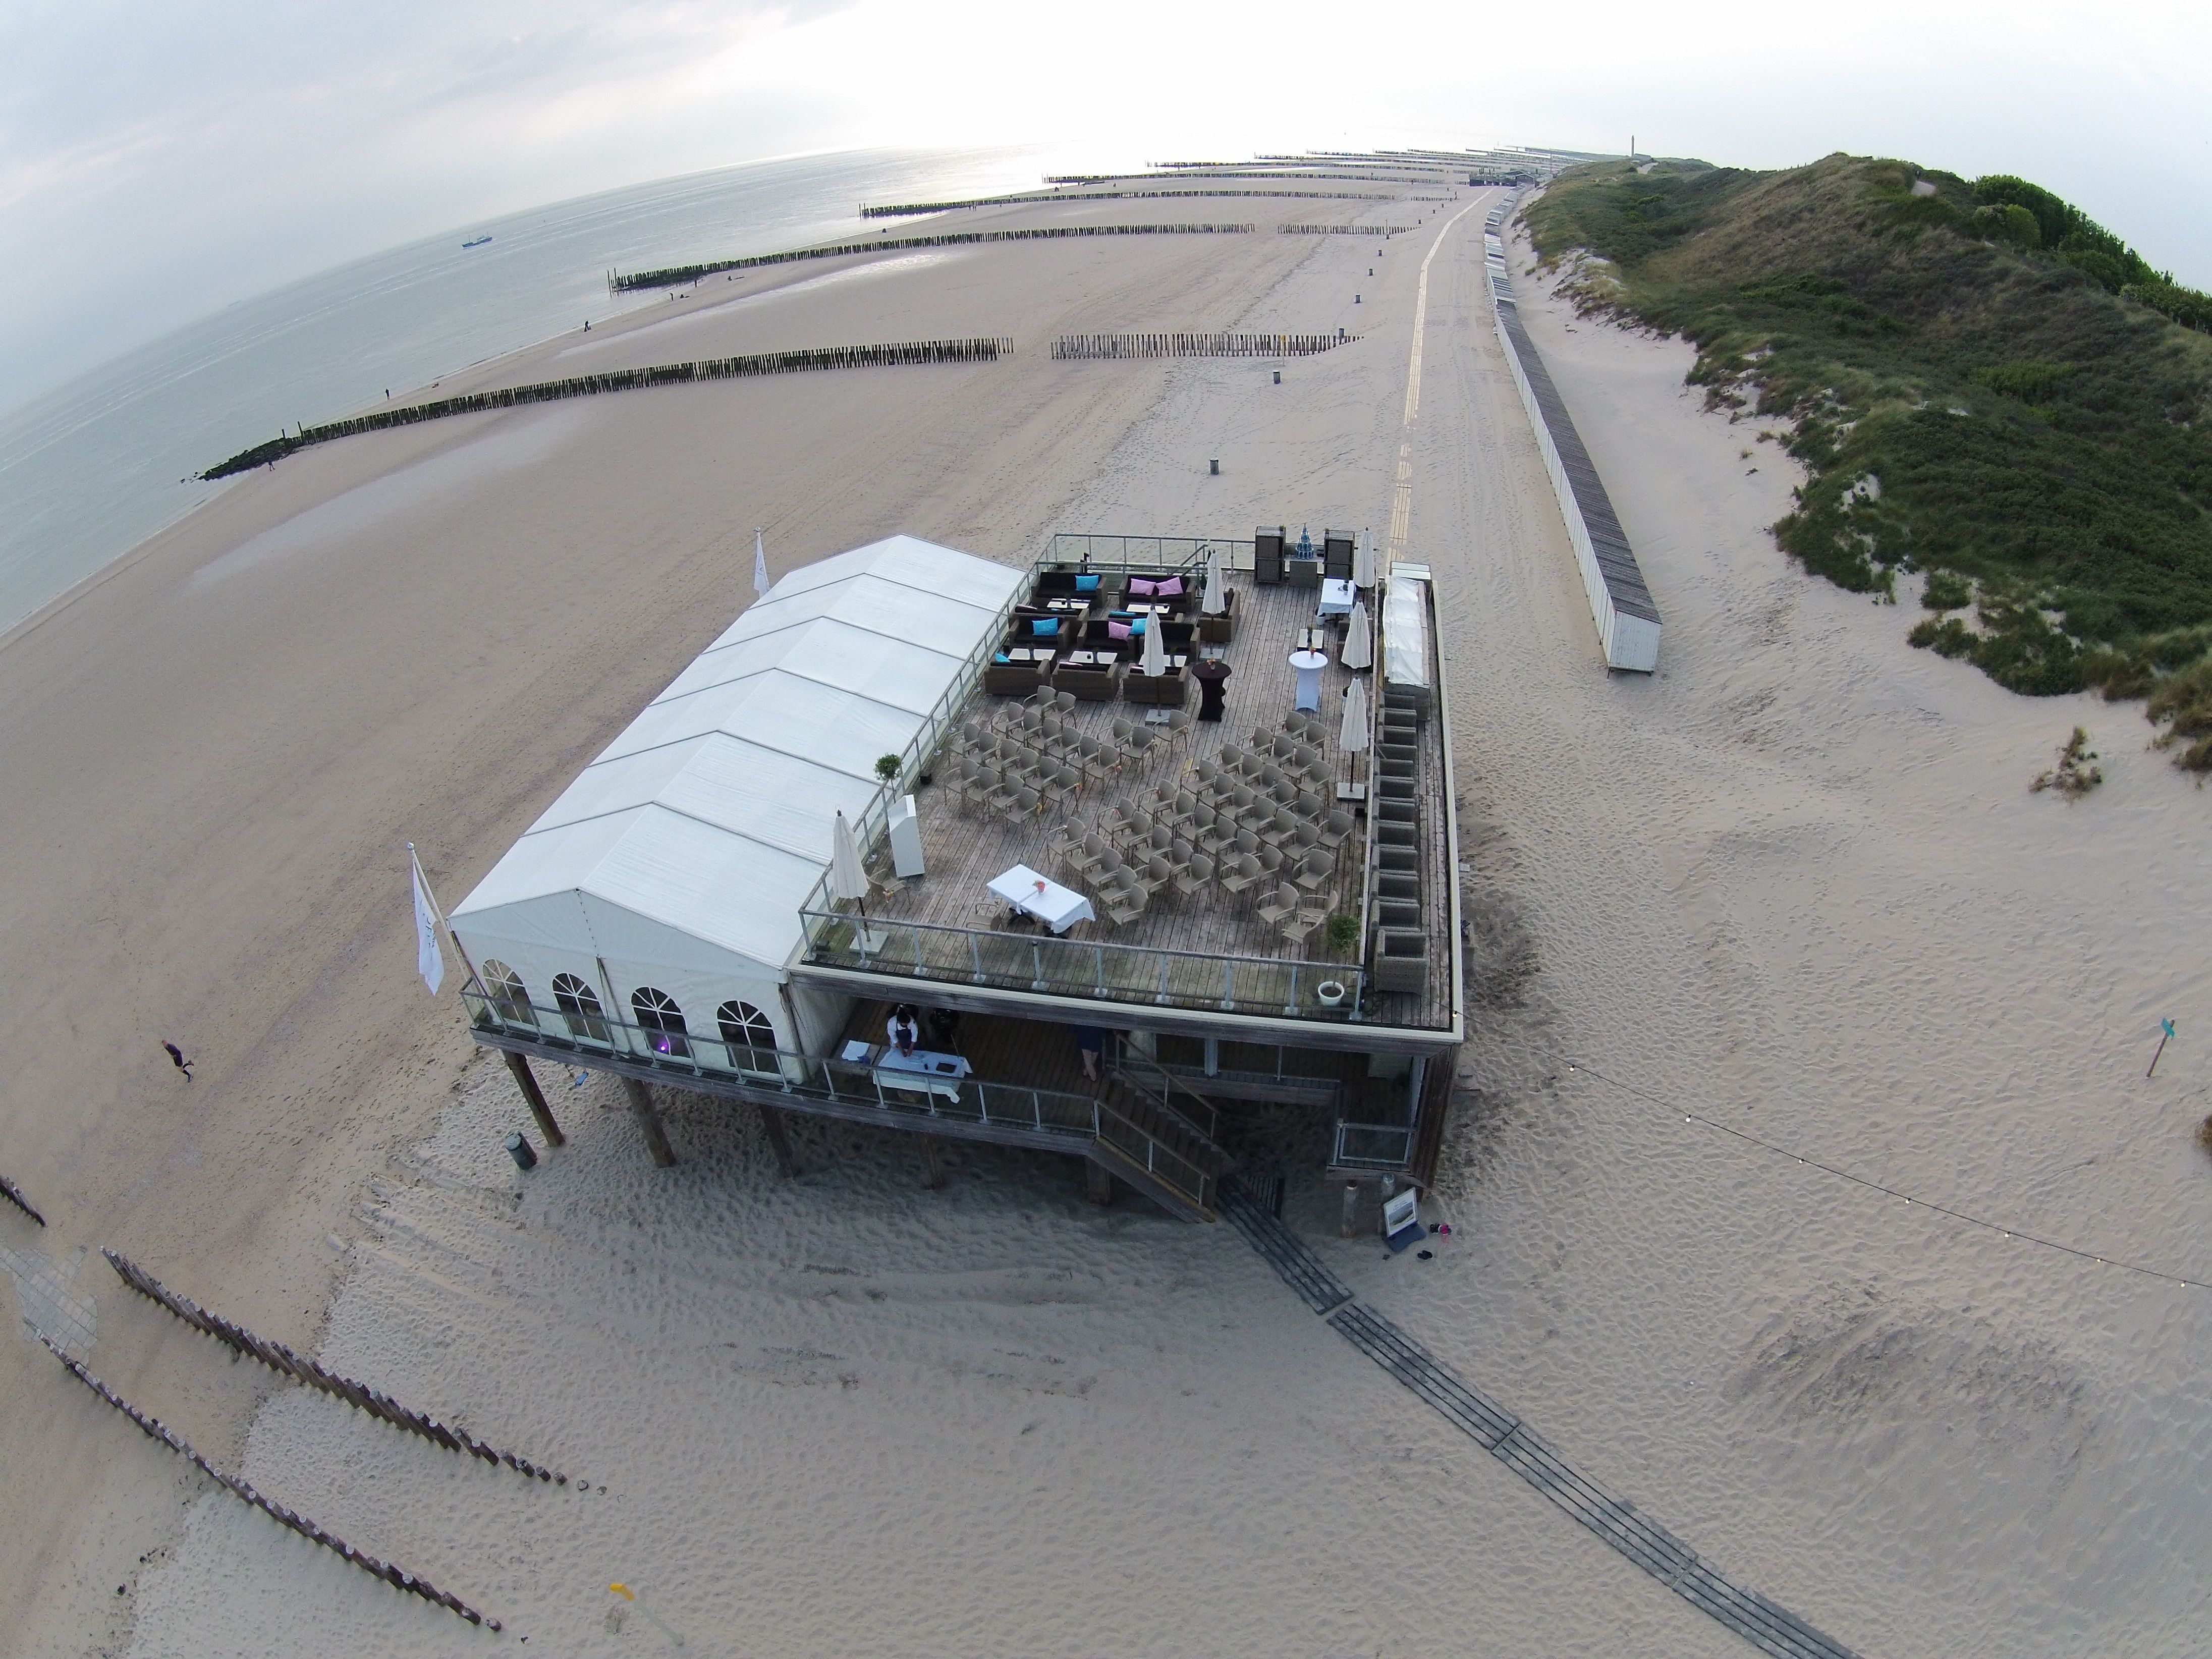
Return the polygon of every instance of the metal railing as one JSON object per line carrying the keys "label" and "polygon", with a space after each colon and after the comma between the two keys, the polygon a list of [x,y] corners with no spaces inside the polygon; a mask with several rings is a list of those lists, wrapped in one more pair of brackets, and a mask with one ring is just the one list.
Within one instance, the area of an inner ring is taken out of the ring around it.
{"label": "metal railing", "polygon": [[[1357,1020],[1365,989],[1365,969],[1356,963],[1235,957],[921,922],[880,921],[818,907],[800,912],[806,939],[802,960],[810,965],[848,968],[876,974],[1131,1004],[1342,1022]],[[1332,1000],[1323,1000],[1322,987],[1334,985]]]}
{"label": "metal railing", "polygon": [[1081,532],[1054,532],[1034,565],[1037,571],[1072,568],[1105,574],[1202,574],[1212,550],[1221,550],[1224,572],[1251,572],[1255,568],[1255,551],[1251,535],[1205,538]]}
{"label": "metal railing", "polygon": [[1412,1158],[1413,1131],[1413,1127],[1355,1123],[1340,1121],[1337,1125],[1332,1168],[1351,1169],[1403,1170],[1408,1166]]}
{"label": "metal railing", "polygon": [[461,996],[473,1027],[561,1051],[587,1068],[595,1058],[617,1058],[682,1078],[720,1081],[778,1093],[791,1109],[805,1111],[810,1103],[874,1108],[899,1119],[960,1122],[1065,1140],[1072,1152],[1100,1139],[1203,1207],[1213,1205],[1215,1179],[1101,1100],[1062,1091],[984,1079],[879,1070],[874,1065],[635,1024],[605,1014],[547,1007],[465,989]]}

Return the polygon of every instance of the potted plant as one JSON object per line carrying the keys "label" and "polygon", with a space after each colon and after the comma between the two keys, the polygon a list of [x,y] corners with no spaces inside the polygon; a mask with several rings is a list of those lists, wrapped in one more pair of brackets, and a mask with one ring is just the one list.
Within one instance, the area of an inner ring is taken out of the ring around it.
{"label": "potted plant", "polygon": [[887,753],[878,757],[874,765],[875,773],[884,783],[890,784],[896,779],[901,769],[902,763],[899,756]]}
{"label": "potted plant", "polygon": [[1316,988],[1316,997],[1322,1006],[1333,1009],[1340,1006],[1346,998],[1347,991],[1342,981],[1334,979],[1322,981]]}

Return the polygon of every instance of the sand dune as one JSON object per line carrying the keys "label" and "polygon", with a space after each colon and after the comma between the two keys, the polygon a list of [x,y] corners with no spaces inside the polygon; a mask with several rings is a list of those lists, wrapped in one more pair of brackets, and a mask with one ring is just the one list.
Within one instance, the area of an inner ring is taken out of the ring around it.
{"label": "sand dune", "polygon": [[[1525,307],[1668,618],[1659,675],[1607,677],[1547,485],[1483,308],[1479,213],[1449,233],[1431,268],[1419,421],[1401,434],[1414,269],[1443,220],[1391,243],[1267,236],[1018,245],[745,306],[708,291],[629,328],[641,353],[682,335],[684,356],[959,332],[1012,333],[1012,362],[690,386],[380,434],[313,450],[243,483],[0,654],[9,938],[46,970],[9,1001],[9,1173],[43,1200],[52,1237],[0,1212],[11,1248],[116,1243],[210,1304],[579,1476],[588,1494],[471,1467],[227,1362],[90,1270],[99,1371],[267,1491],[569,1654],[658,1642],[637,1614],[609,1628],[614,1577],[708,1652],[1736,1654],[1747,1649],[1571,1524],[1316,1322],[1232,1232],[1083,1205],[1074,1165],[977,1150],[928,1194],[903,1141],[808,1129],[787,1182],[745,1121],[699,1102],[669,1110],[684,1164],[655,1173],[604,1085],[556,1091],[574,1144],[523,1181],[497,1148],[519,1103],[410,974],[403,838],[458,896],[628,715],[744,602],[756,522],[778,569],[896,528],[1019,560],[1053,527],[1224,533],[1261,520],[1382,526],[1401,436],[1414,465],[1411,550],[1435,564],[1449,627],[1479,1013],[1441,1202],[1455,1231],[1428,1264],[1334,1238],[1333,1194],[1294,1185],[1291,1213],[1348,1284],[1713,1560],[1869,1655],[2185,1653],[2203,1594],[2206,1297],[1972,1231],[1681,1121],[1692,1110],[1916,1194],[2115,1255],[2205,1273],[2203,1051],[2185,1035],[2146,1082],[2149,1030],[2203,990],[2205,813],[2128,708],[2021,700],[1901,641],[1909,617],[1804,579],[1764,536],[1793,479],[1776,447],[1696,407],[1685,349],[1572,320],[1522,276]],[[12,1651],[464,1653],[490,1641],[179,1480],[160,1453],[19,1341],[4,1357],[9,1468],[21,1486],[67,1494],[47,1528],[0,1542]],[[1051,333],[1140,326],[1334,329],[1363,337],[1271,379],[1265,363],[1053,364]],[[2096,733],[2110,782],[2076,806],[2025,789],[2076,720]],[[447,390],[541,378],[569,337],[444,382]],[[186,1085],[153,1045],[172,1034],[202,1058]]]}

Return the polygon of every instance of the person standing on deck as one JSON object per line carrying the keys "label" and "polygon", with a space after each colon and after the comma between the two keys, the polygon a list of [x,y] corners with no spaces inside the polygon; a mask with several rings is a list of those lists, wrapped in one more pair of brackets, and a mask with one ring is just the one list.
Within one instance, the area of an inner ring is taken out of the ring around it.
{"label": "person standing on deck", "polygon": [[1087,1079],[1095,1081],[1100,1078],[1100,1066],[1105,1035],[1102,1028],[1086,1025],[1078,1025],[1072,1028]]}
{"label": "person standing on deck", "polygon": [[887,1034],[892,1045],[902,1057],[911,1055],[916,1049],[921,1036],[916,1011],[912,1006],[902,1004],[896,1007],[887,1024]]}

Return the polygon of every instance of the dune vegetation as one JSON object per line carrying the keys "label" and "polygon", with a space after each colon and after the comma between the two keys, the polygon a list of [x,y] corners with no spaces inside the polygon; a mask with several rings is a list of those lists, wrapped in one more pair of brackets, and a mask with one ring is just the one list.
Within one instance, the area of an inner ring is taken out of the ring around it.
{"label": "dune vegetation", "polygon": [[1684,161],[1595,163],[1563,174],[1526,211],[1536,249],[1582,307],[1688,339],[1699,351],[1692,375],[1714,405],[1765,419],[1809,474],[1776,538],[1808,568],[1851,590],[1893,594],[1899,572],[1920,573],[1927,617],[1911,630],[1911,643],[1970,661],[2015,692],[2054,696],[2096,686],[2110,699],[2141,698],[2182,766],[2212,772],[2212,301],[2154,270],[2118,237],[2047,191],[2005,175],[1969,181],[1899,161],[1834,155],[1804,167],[1761,173]]}

